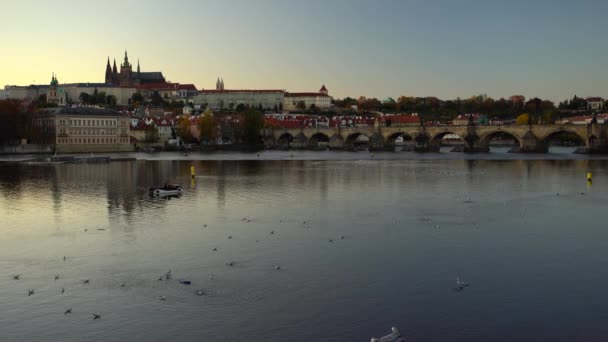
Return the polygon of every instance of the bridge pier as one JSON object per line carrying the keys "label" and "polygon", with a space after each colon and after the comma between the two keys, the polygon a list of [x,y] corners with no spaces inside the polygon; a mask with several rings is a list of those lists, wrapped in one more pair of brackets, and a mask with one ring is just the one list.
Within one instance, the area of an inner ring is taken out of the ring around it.
{"label": "bridge pier", "polygon": [[511,152],[524,153],[548,153],[548,145],[546,142],[542,142],[531,132],[533,131],[528,131],[524,136],[521,142],[521,144],[518,150]]}
{"label": "bridge pier", "polygon": [[607,139],[605,126],[598,124],[595,118],[587,127],[587,139],[586,144],[585,153],[592,154],[608,154],[608,139]]}
{"label": "bridge pier", "polygon": [[330,149],[333,150],[343,150],[345,147],[344,139],[341,135],[337,134],[334,134],[331,138],[330,136],[329,144],[328,144]]}
{"label": "bridge pier", "polygon": [[291,148],[296,149],[304,149],[308,148],[308,140],[304,134],[300,133],[301,134],[296,135],[293,140],[291,144],[290,143]]}

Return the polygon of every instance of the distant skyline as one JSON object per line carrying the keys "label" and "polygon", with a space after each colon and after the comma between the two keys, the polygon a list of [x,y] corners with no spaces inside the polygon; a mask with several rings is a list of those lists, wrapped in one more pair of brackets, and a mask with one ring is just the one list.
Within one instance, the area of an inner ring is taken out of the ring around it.
{"label": "distant skyline", "polygon": [[171,1],[110,0],[99,2],[69,0],[43,1],[24,0],[4,4],[0,16],[3,47],[0,57],[0,85],[48,84],[54,71],[60,83],[83,82],[103,82],[107,57],[121,64],[126,49],[134,67],[139,57],[142,71],[162,71],[169,82],[193,83],[200,89],[214,89],[217,77],[223,77],[226,88],[267,89],[286,89],[290,91],[317,91],[324,83],[334,97],[359,97],[436,96],[443,99],[464,98],[483,93],[495,99],[521,93],[528,98],[537,96],[559,102],[575,95],[608,97],[608,46],[606,42],[608,1],[585,1],[558,3],[553,1],[401,0],[368,1],[346,0]]}

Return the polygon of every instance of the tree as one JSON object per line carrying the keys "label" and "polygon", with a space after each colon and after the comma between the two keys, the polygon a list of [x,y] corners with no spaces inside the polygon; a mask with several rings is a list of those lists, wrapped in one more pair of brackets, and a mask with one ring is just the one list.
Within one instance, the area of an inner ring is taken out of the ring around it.
{"label": "tree", "polygon": [[201,143],[206,144],[212,144],[216,141],[217,137],[217,123],[213,115],[213,112],[208,108],[204,113],[198,120],[197,122],[200,134],[200,139]]}
{"label": "tree", "polygon": [[105,103],[113,107],[114,106],[116,106],[117,102],[117,100],[115,96],[113,95],[109,95],[106,97],[106,101]]}
{"label": "tree", "polygon": [[306,108],[306,106],[305,101],[301,100],[302,101],[298,101],[296,105],[296,108],[300,110],[305,110]]}
{"label": "tree", "polygon": [[134,104],[143,104],[144,100],[144,99],[141,93],[134,93],[131,98],[131,102]]}
{"label": "tree", "polygon": [[236,111],[239,112],[244,112],[246,110],[246,106],[242,103],[241,103],[236,106]]}
{"label": "tree", "polygon": [[151,104],[154,106],[162,106],[164,103],[164,101],[162,97],[159,93],[158,91],[154,91],[151,97]]}
{"label": "tree", "polygon": [[516,120],[516,124],[519,125],[527,125],[529,122],[529,115],[528,113],[524,113],[517,116]]}
{"label": "tree", "polygon": [[144,141],[149,143],[153,143],[158,142],[159,139],[157,127],[153,125],[148,125],[145,130],[145,134]]}
{"label": "tree", "polygon": [[82,92],[81,94],[80,92],[79,98],[81,102],[86,104],[90,102],[90,95],[88,93],[84,92]]}
{"label": "tree", "polygon": [[190,142],[194,139],[191,132],[190,128],[191,124],[190,117],[189,115],[183,115],[178,119],[177,126],[177,132],[180,138],[184,141]]}
{"label": "tree", "polygon": [[264,114],[259,111],[253,110],[255,109],[251,109],[244,113],[243,124],[243,141],[247,144],[253,146],[260,144],[260,132],[264,125]]}

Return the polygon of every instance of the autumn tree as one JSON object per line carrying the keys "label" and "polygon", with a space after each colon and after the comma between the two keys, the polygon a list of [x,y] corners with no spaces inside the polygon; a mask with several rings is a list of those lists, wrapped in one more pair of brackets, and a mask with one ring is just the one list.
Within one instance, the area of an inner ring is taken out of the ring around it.
{"label": "autumn tree", "polygon": [[516,121],[515,123],[518,125],[527,125],[529,122],[529,115],[528,113],[524,113],[517,116]]}
{"label": "autumn tree", "polygon": [[217,123],[214,117],[213,112],[208,108],[198,120],[197,124],[199,129],[200,135],[200,139],[201,143],[206,144],[212,144],[216,141],[217,137]]}
{"label": "autumn tree", "polygon": [[184,141],[190,142],[194,139],[191,132],[190,128],[191,124],[191,117],[188,115],[183,115],[179,117],[177,124],[177,133],[180,138]]}
{"label": "autumn tree", "polygon": [[255,109],[251,109],[244,113],[242,128],[243,140],[247,145],[254,146],[260,144],[260,133],[264,125],[264,114],[259,111],[253,110]]}

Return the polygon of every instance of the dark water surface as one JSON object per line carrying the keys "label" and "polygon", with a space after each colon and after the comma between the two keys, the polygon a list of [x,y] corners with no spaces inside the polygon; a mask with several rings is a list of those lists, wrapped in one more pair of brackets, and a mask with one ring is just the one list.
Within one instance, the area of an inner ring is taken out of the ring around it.
{"label": "dark water surface", "polygon": [[[144,160],[96,165],[44,165],[0,164],[0,341],[368,341],[395,326],[411,341],[608,341],[608,226],[606,222],[608,160],[516,160],[455,160],[443,158],[321,161],[307,160],[262,160],[196,161]],[[149,198],[146,188],[169,181],[183,184],[185,195],[171,200]],[[462,292],[453,292],[456,276],[472,284]],[[585,173],[589,168],[594,174],[593,186],[586,183]],[[189,176],[191,164],[199,174],[192,183]],[[174,279],[158,281],[170,268]],[[179,283],[180,278],[192,281],[190,287]],[[102,318],[94,321],[91,313],[100,313]],[[73,308],[73,314],[63,315],[67,308]],[[200,288],[206,295],[195,295]]]}

